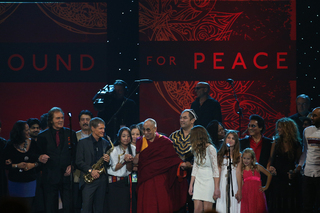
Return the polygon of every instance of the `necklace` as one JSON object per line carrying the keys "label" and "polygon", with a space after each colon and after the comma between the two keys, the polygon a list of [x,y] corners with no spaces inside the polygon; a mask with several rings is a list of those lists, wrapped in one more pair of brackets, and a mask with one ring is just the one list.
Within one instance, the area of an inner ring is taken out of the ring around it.
{"label": "necklace", "polygon": [[20,146],[22,145],[17,146],[17,147],[20,151],[27,152],[28,141],[26,140],[24,143],[23,147]]}

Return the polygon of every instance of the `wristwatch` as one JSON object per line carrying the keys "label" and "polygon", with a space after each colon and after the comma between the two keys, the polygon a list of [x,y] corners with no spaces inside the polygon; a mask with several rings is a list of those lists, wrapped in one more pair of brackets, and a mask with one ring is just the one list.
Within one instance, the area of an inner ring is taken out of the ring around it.
{"label": "wristwatch", "polygon": [[91,173],[92,171],[92,169],[89,169],[88,172]]}

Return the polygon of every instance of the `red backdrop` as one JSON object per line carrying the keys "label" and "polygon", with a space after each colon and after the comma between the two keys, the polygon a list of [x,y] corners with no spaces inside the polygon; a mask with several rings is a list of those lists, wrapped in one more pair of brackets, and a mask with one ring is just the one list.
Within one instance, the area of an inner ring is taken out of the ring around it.
{"label": "red backdrop", "polygon": [[179,128],[179,116],[182,110],[190,107],[195,98],[194,87],[198,81],[208,81],[211,86],[211,96],[220,102],[222,109],[223,122],[228,129],[238,129],[239,125],[237,111],[238,111],[231,87],[226,81],[229,77],[235,80],[235,88],[244,116],[242,120],[242,130],[246,129],[248,118],[251,114],[259,114],[266,120],[267,128],[266,136],[274,135],[274,125],[277,119],[295,113],[296,81],[296,50],[295,46],[296,32],[295,1],[236,1],[214,0],[201,1],[189,0],[179,1],[139,0],[140,66],[140,74],[142,78],[151,78],[155,83],[142,85],[140,89],[140,112],[141,120],[151,116],[158,121],[158,130],[168,134]]}

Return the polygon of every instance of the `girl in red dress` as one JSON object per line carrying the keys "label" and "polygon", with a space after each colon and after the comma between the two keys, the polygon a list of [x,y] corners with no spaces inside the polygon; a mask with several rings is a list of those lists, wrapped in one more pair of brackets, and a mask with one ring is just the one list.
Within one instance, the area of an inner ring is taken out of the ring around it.
{"label": "girl in red dress", "polygon": [[[256,162],[255,154],[252,148],[248,148],[243,151],[242,158],[242,169],[243,181],[242,192],[241,209],[241,213],[266,213],[268,212],[266,200],[265,196],[264,191],[267,190],[270,184],[272,176],[270,172],[268,171],[262,166]],[[260,172],[264,173],[268,177],[267,181],[266,186],[262,187],[261,184]]]}

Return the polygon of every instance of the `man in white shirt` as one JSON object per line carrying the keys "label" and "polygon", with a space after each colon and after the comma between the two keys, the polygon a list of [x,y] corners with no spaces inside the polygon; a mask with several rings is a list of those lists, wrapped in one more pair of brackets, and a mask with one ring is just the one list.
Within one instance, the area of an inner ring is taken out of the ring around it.
{"label": "man in white shirt", "polygon": [[308,127],[304,130],[303,138],[304,148],[303,153],[300,159],[299,167],[305,163],[304,177],[303,186],[303,198],[304,208],[303,212],[307,213],[308,212],[313,212],[313,208],[315,208],[315,212],[319,212],[320,208],[319,203],[320,205],[320,107],[316,107],[312,112],[311,120],[313,125]]}

